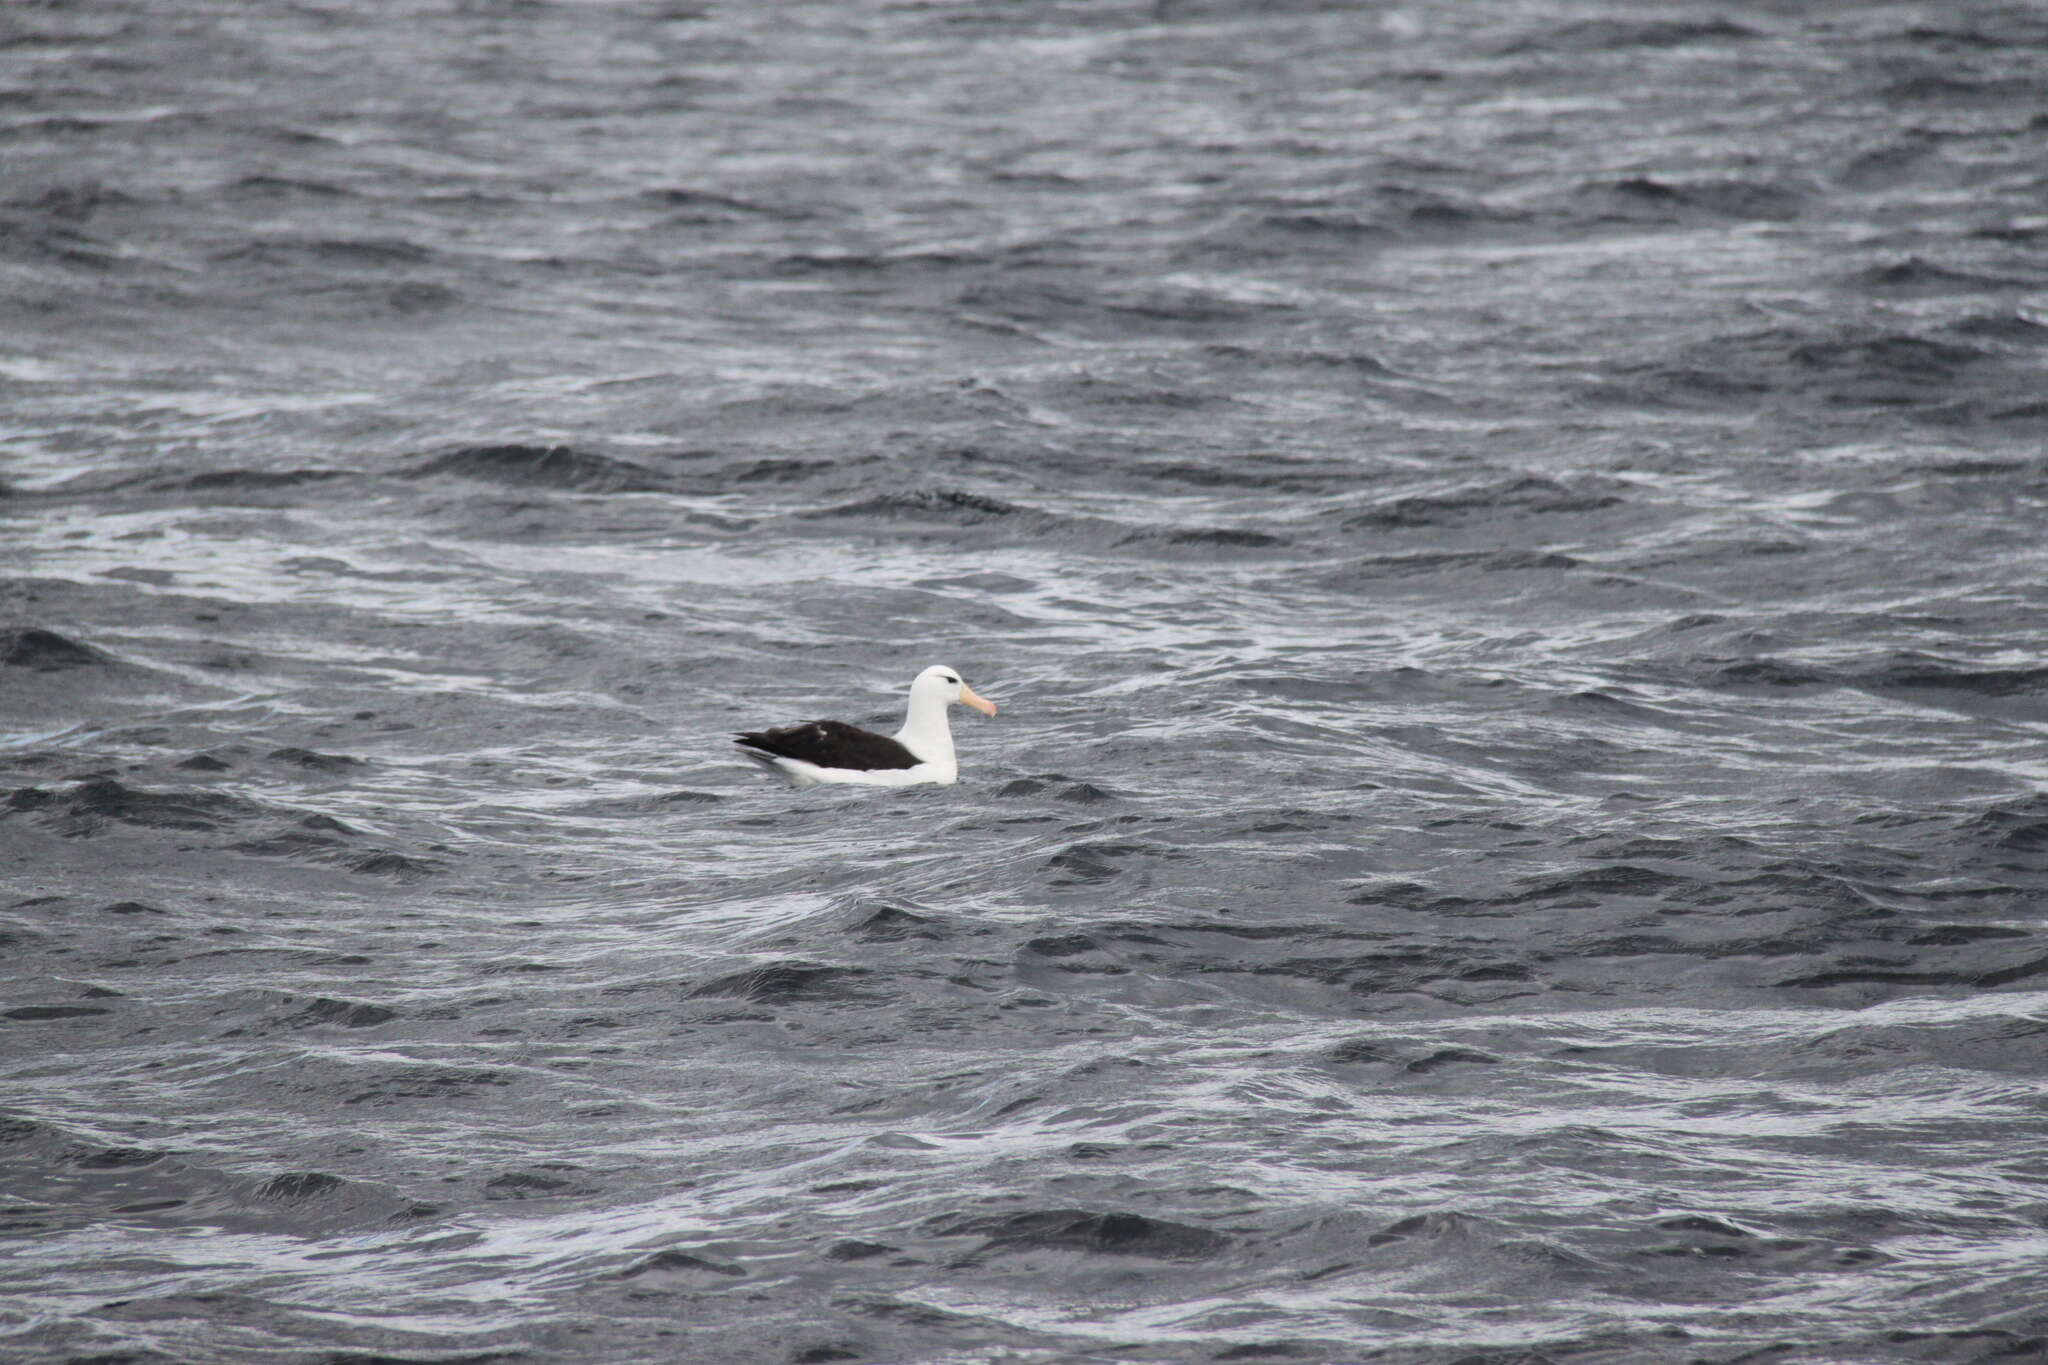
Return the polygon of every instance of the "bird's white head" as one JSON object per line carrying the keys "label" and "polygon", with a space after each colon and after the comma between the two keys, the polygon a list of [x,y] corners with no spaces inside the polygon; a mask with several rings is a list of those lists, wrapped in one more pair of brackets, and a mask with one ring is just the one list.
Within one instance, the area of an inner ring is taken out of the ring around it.
{"label": "bird's white head", "polygon": [[957,701],[992,716],[998,711],[996,705],[975,693],[964,681],[958,671],[940,664],[924,669],[913,682],[911,690],[913,701],[922,696],[929,696],[946,706]]}

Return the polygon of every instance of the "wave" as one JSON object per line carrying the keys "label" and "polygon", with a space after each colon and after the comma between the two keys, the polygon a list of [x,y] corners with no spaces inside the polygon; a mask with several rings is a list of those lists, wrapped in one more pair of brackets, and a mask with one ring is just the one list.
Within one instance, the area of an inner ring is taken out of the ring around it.
{"label": "wave", "polygon": [[766,1004],[821,1002],[849,1003],[856,1002],[882,1003],[878,997],[860,986],[875,974],[865,969],[797,961],[780,961],[760,965],[714,979],[689,991],[690,998],[735,998]]}
{"label": "wave", "polygon": [[808,519],[917,520],[967,526],[1028,514],[1035,517],[1044,515],[998,498],[957,489],[939,488],[883,493],[847,503],[798,514]]}
{"label": "wave", "polygon": [[117,663],[116,657],[103,650],[41,627],[18,627],[0,630],[0,667],[24,668],[39,672],[52,672],[83,668],[107,668]]}
{"label": "wave", "polygon": [[644,189],[637,197],[640,201],[676,211],[662,220],[664,226],[702,226],[761,220],[776,222],[803,221],[817,216],[817,210],[800,205],[769,202],[683,186]]}
{"label": "wave", "polygon": [[817,523],[870,523],[877,531],[907,524],[991,533],[1001,539],[1024,537],[1043,542],[1056,542],[1106,553],[1139,547],[1165,555],[1187,555],[1202,558],[1245,552],[1284,549],[1293,543],[1288,537],[1251,528],[1198,525],[1134,526],[1106,518],[1058,514],[986,494],[955,488],[939,487],[891,491],[793,514],[798,520]]}
{"label": "wave", "polygon": [[1769,181],[1737,179],[1671,181],[1648,176],[1633,176],[1620,179],[1588,182],[1575,191],[1564,207],[1595,222],[1618,220],[1631,223],[1676,224],[1710,223],[1715,221],[1790,222],[1807,213],[1811,194]]}
{"label": "wave", "polygon": [[1849,276],[1844,283],[1849,287],[1877,293],[1944,295],[1959,293],[2032,290],[2042,287],[2043,281],[1989,275],[1946,267],[1915,256],[1901,260],[1865,268]]}
{"label": "wave", "polygon": [[[104,1142],[76,1126],[34,1119],[0,1118],[0,1159],[6,1166],[11,1195],[41,1203],[43,1231],[62,1226],[103,1226],[109,1222],[148,1228],[204,1228],[236,1232],[279,1232],[300,1238],[403,1225],[435,1216],[439,1211],[380,1184],[306,1168],[256,1174],[222,1165],[200,1151]],[[148,1312],[113,1312],[132,1305],[147,1310],[163,1300],[146,1295],[102,1308],[116,1318],[148,1316]]]}
{"label": "wave", "polygon": [[261,491],[298,488],[353,477],[350,470],[309,467],[277,470],[238,468],[209,470],[150,482],[152,488],[167,491],[182,490],[200,492],[229,491]]}
{"label": "wave", "polygon": [[509,444],[462,447],[427,457],[402,471],[406,478],[452,477],[509,487],[541,488],[590,493],[633,493],[675,491],[677,482],[641,464],[558,445],[550,446]]}
{"label": "wave", "polygon": [[1565,515],[1601,511],[1622,505],[1625,499],[1617,492],[1598,487],[1581,489],[1545,476],[1515,475],[1488,483],[1474,484],[1442,492],[1401,495],[1344,515],[1338,524],[1346,531],[1394,531],[1449,526],[1492,516]]}
{"label": "wave", "polygon": [[366,239],[274,237],[249,242],[217,253],[215,259],[224,263],[250,263],[301,270],[308,266],[334,266],[352,270],[382,271],[402,267],[416,267],[438,261],[440,253],[416,242],[399,238]]}
{"label": "wave", "polygon": [[1994,805],[1961,822],[1959,829],[1967,838],[2005,852],[2015,854],[2048,854],[2048,793],[2038,793]]}
{"label": "wave", "polygon": [[2035,348],[2048,346],[2048,325],[2016,312],[1996,311],[1973,315],[1949,324],[1945,330],[1950,334],[1968,338],[1971,344],[1986,340],[2018,347]]}
{"label": "wave", "polygon": [[1208,1260],[1220,1255],[1232,1245],[1232,1238],[1209,1229],[1128,1212],[1103,1212],[1074,1209],[1048,1209],[989,1215],[951,1214],[928,1219],[918,1231],[934,1238],[976,1237],[983,1240],[968,1256],[969,1261],[997,1255],[1037,1251],[1073,1251],[1087,1254],[1161,1260]]}
{"label": "wave", "polygon": [[[25,818],[66,839],[92,839],[112,835],[123,828],[234,835],[221,848],[250,856],[337,865],[353,872],[408,882],[443,872],[443,862],[373,845],[361,832],[334,818],[219,790],[189,787],[164,789],[135,786],[110,777],[95,777],[66,788],[23,787],[11,791],[0,804],[0,819]],[[298,768],[332,775],[357,765],[361,761],[288,748],[274,752],[276,760]]]}
{"label": "wave", "polygon": [[1537,573],[1568,573],[1588,568],[1586,561],[1565,553],[1533,550],[1476,550],[1468,551],[1424,551],[1405,554],[1363,556],[1316,574],[1312,580],[1321,587],[1344,588],[1382,581],[1456,574]]}
{"label": "wave", "polygon": [[1949,968],[1933,969],[1848,965],[1784,978],[1776,983],[1780,988],[1819,989],[1850,985],[1993,988],[2032,980],[2048,974],[2048,955],[1997,965],[1964,964]]}
{"label": "wave", "polygon": [[16,790],[8,797],[8,811],[33,813],[39,821],[66,837],[90,837],[105,832],[111,823],[157,828],[200,831],[221,829],[262,814],[260,804],[222,792],[188,789],[167,791],[133,787],[112,778],[94,778],[63,792],[31,787]]}
{"label": "wave", "polygon": [[1683,406],[1748,404],[1765,394],[1807,398],[1827,408],[1910,408],[1930,411],[1962,404],[1981,407],[2009,396],[2004,358],[1982,346],[1904,331],[1847,328],[1833,335],[1815,335],[1780,327],[1697,341],[1670,358],[1619,367],[1609,389],[1593,388],[1622,400]]}
{"label": "wave", "polygon": [[1812,664],[1768,655],[1721,661],[1703,658],[1693,665],[1696,684],[1711,688],[1767,687],[1801,689],[1855,688],[1878,693],[1945,694],[1989,700],[2029,697],[2048,692],[2048,665],[1984,667],[1920,652],[1900,652],[1869,663]]}
{"label": "wave", "polygon": [[1548,31],[1523,37],[1503,49],[1504,55],[1621,52],[1646,48],[1674,48],[1706,43],[1744,43],[1764,38],[1762,31],[1723,18],[1701,19],[1656,18],[1597,19],[1568,22]]}
{"label": "wave", "polygon": [[277,201],[309,200],[321,203],[334,200],[358,197],[356,191],[335,182],[273,174],[254,174],[241,177],[226,188],[224,196],[230,199]]}

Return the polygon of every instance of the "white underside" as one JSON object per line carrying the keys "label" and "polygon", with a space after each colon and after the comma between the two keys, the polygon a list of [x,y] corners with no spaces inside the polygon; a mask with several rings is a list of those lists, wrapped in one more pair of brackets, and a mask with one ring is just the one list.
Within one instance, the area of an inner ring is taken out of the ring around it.
{"label": "white underside", "polygon": [[957,781],[957,764],[922,763],[907,769],[858,770],[826,768],[803,760],[746,751],[749,755],[780,772],[792,786],[839,784],[896,787],[925,784],[949,785]]}

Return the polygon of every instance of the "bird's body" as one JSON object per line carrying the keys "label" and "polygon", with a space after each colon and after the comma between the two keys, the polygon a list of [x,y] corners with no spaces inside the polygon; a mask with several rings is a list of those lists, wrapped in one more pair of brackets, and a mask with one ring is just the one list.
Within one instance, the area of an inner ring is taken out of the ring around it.
{"label": "bird's body", "polygon": [[994,716],[997,707],[974,693],[953,669],[936,665],[922,671],[912,683],[905,724],[891,737],[840,721],[821,720],[738,735],[735,741],[745,755],[778,772],[794,786],[833,783],[891,787],[925,784],[953,784],[959,770],[946,710],[956,700]]}

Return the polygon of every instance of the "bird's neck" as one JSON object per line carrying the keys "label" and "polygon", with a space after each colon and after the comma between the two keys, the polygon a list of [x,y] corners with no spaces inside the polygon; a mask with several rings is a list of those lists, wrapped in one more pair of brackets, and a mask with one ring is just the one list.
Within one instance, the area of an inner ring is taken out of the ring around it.
{"label": "bird's neck", "polygon": [[921,759],[928,762],[948,762],[954,759],[954,747],[948,720],[946,701],[929,697],[915,697],[910,702],[905,723],[895,738]]}

